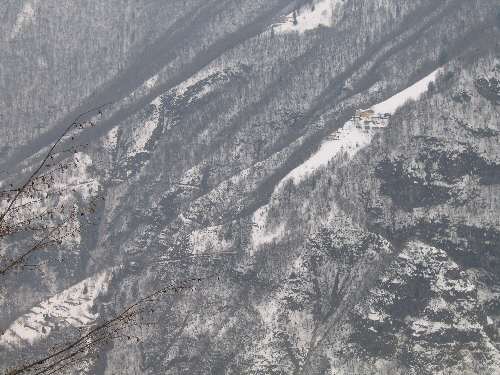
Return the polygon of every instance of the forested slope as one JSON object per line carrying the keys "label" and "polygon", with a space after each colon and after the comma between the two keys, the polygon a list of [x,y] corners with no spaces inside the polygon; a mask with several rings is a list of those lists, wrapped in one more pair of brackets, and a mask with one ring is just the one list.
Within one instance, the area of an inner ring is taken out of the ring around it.
{"label": "forested slope", "polygon": [[[8,272],[2,272],[0,360],[7,367],[44,357],[54,344],[56,349],[111,321],[109,336],[82,347],[58,372],[98,374],[417,374],[500,373],[498,269],[500,234],[498,190],[500,179],[498,105],[500,101],[500,27],[495,0],[421,0],[215,1],[113,2],[60,6],[46,2],[17,3],[2,15],[13,29],[0,43],[21,46],[1,51],[1,78],[7,93],[0,102],[6,126],[1,127],[4,151],[2,187],[17,186],[35,169],[58,136],[82,112],[84,127],[61,138],[46,170],[53,177],[22,199],[37,198],[36,207],[16,209],[5,218],[13,221],[50,211],[47,228],[64,221],[65,232]],[[41,235],[16,233],[15,238],[0,237],[4,258],[13,257]],[[36,79],[7,79],[20,70],[36,75]],[[30,22],[12,10],[31,6]],[[53,60],[44,71],[32,65],[49,56]],[[405,102],[408,86],[417,100]],[[58,108],[55,114],[43,114],[48,105]],[[70,23],[69,40],[59,40]],[[0,206],[6,208],[12,196],[6,194]],[[63,192],[54,196],[54,185]]]}

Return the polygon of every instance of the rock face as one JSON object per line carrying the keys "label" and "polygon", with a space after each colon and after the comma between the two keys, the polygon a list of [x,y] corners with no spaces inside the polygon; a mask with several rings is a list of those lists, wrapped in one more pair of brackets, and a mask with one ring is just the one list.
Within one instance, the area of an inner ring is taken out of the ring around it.
{"label": "rock face", "polygon": [[45,163],[0,223],[0,356],[1,370],[18,373],[119,374],[500,374],[500,143],[499,106],[500,54],[497,1],[434,0],[192,1],[139,2],[126,0],[75,4],[33,0],[15,2],[3,12],[0,81],[8,94],[0,98],[0,109],[7,125],[2,128],[0,209],[7,209],[16,191],[49,153]]}
{"label": "rock face", "polygon": [[495,104],[500,104],[500,82],[495,78],[488,79],[486,78],[480,78],[475,82],[478,92],[483,96]]}
{"label": "rock face", "polygon": [[353,341],[369,356],[387,358],[398,358],[412,370],[420,369],[429,374],[444,373],[445,370],[460,372],[479,359],[488,372],[494,372],[498,367],[499,356],[495,346],[495,342],[488,334],[487,317],[479,302],[477,287],[471,277],[449,258],[445,251],[417,242],[413,242],[408,244],[390,265],[388,269],[380,278],[365,300],[356,307],[352,323],[354,327]]}

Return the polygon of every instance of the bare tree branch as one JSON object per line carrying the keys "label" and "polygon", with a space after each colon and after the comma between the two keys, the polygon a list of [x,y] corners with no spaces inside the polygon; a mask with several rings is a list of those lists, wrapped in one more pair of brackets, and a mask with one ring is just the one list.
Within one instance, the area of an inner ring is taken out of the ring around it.
{"label": "bare tree branch", "polygon": [[49,159],[53,154],[54,150],[63,139],[71,130],[73,128],[79,125],[79,120],[93,112],[101,112],[103,108],[113,103],[110,102],[91,109],[77,116],[75,119],[63,132],[52,145],[48,152],[36,169],[32,173],[28,178],[24,184],[18,189],[16,194],[10,202],[8,206],[0,216],[0,225],[2,225],[4,221],[6,216],[9,212],[17,200],[25,190],[32,182],[45,165]]}
{"label": "bare tree branch", "polygon": [[171,293],[179,293],[185,290],[192,289],[195,284],[215,278],[216,274],[202,278],[193,278],[185,280],[178,284],[165,287],[150,294],[142,298],[126,308],[119,314],[113,318],[95,327],[75,341],[65,345],[60,349],[49,355],[41,359],[35,361],[7,371],[4,375],[11,375],[30,374],[34,375],[49,374],[55,373],[75,364],[78,362],[74,358],[85,351],[96,347],[102,342],[115,340],[116,338],[131,337],[130,335],[120,334],[121,331],[136,324],[137,317],[143,313],[153,310],[147,307],[148,304],[158,302],[162,296]]}

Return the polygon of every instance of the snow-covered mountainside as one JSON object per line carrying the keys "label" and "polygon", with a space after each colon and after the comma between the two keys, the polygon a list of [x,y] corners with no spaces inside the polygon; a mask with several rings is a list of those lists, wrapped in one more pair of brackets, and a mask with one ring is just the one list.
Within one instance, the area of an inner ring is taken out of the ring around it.
{"label": "snow-covered mountainside", "polygon": [[56,1],[16,0],[0,4],[0,135],[0,321],[0,369],[2,374],[237,374],[260,375],[477,374],[500,375],[500,46],[500,8],[496,0],[240,0],[92,1],[73,3]]}
{"label": "snow-covered mountainside", "polygon": [[294,32],[303,33],[310,30],[313,30],[321,26],[328,27],[334,26],[336,20],[339,16],[339,9],[341,6],[343,1],[339,0],[322,0],[320,1],[312,2],[297,9],[284,17],[283,21],[276,25],[272,26],[274,31],[280,33],[287,33]]}
{"label": "snow-covered mountainside", "polygon": [[79,283],[53,296],[47,300],[34,307],[28,312],[17,319],[12,324],[4,333],[1,338],[0,345],[12,348],[21,348],[26,345],[32,345],[36,342],[51,334],[51,331],[55,329],[64,329],[67,324],[76,327],[82,327],[90,324],[95,321],[97,317],[91,312],[98,294],[106,293],[108,276],[104,273],[90,278]]}
{"label": "snow-covered mountainside", "polygon": [[[369,144],[375,135],[386,127],[390,116],[400,107],[411,100],[416,100],[426,92],[429,86],[436,79],[439,69],[422,79],[383,102],[377,104],[366,110],[357,110],[355,115],[339,129],[330,134],[321,144],[318,150],[302,163],[291,171],[277,184],[272,196],[279,200],[284,188],[290,180],[296,186],[319,168],[326,165],[339,154],[346,154],[350,160],[358,152]],[[282,225],[269,234],[266,230],[266,216],[271,202],[257,210],[253,213],[254,228],[252,232],[252,240],[255,247],[269,242],[284,234]]]}

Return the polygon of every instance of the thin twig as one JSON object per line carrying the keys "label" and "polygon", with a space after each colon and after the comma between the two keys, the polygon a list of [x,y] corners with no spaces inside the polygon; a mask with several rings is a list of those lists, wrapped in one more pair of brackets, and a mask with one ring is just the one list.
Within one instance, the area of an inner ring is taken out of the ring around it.
{"label": "thin twig", "polygon": [[13,206],[16,201],[30,184],[44,166],[48,160],[52,155],[54,150],[61,141],[78,122],[81,118],[93,112],[103,110],[101,109],[111,104],[113,104],[110,102],[91,109],[77,116],[73,122],[66,128],[56,141],[55,141],[42,161],[32,174],[31,174],[27,180],[18,190],[14,198],[10,201],[9,205],[6,209],[0,216],[0,225],[3,223],[6,216]]}

